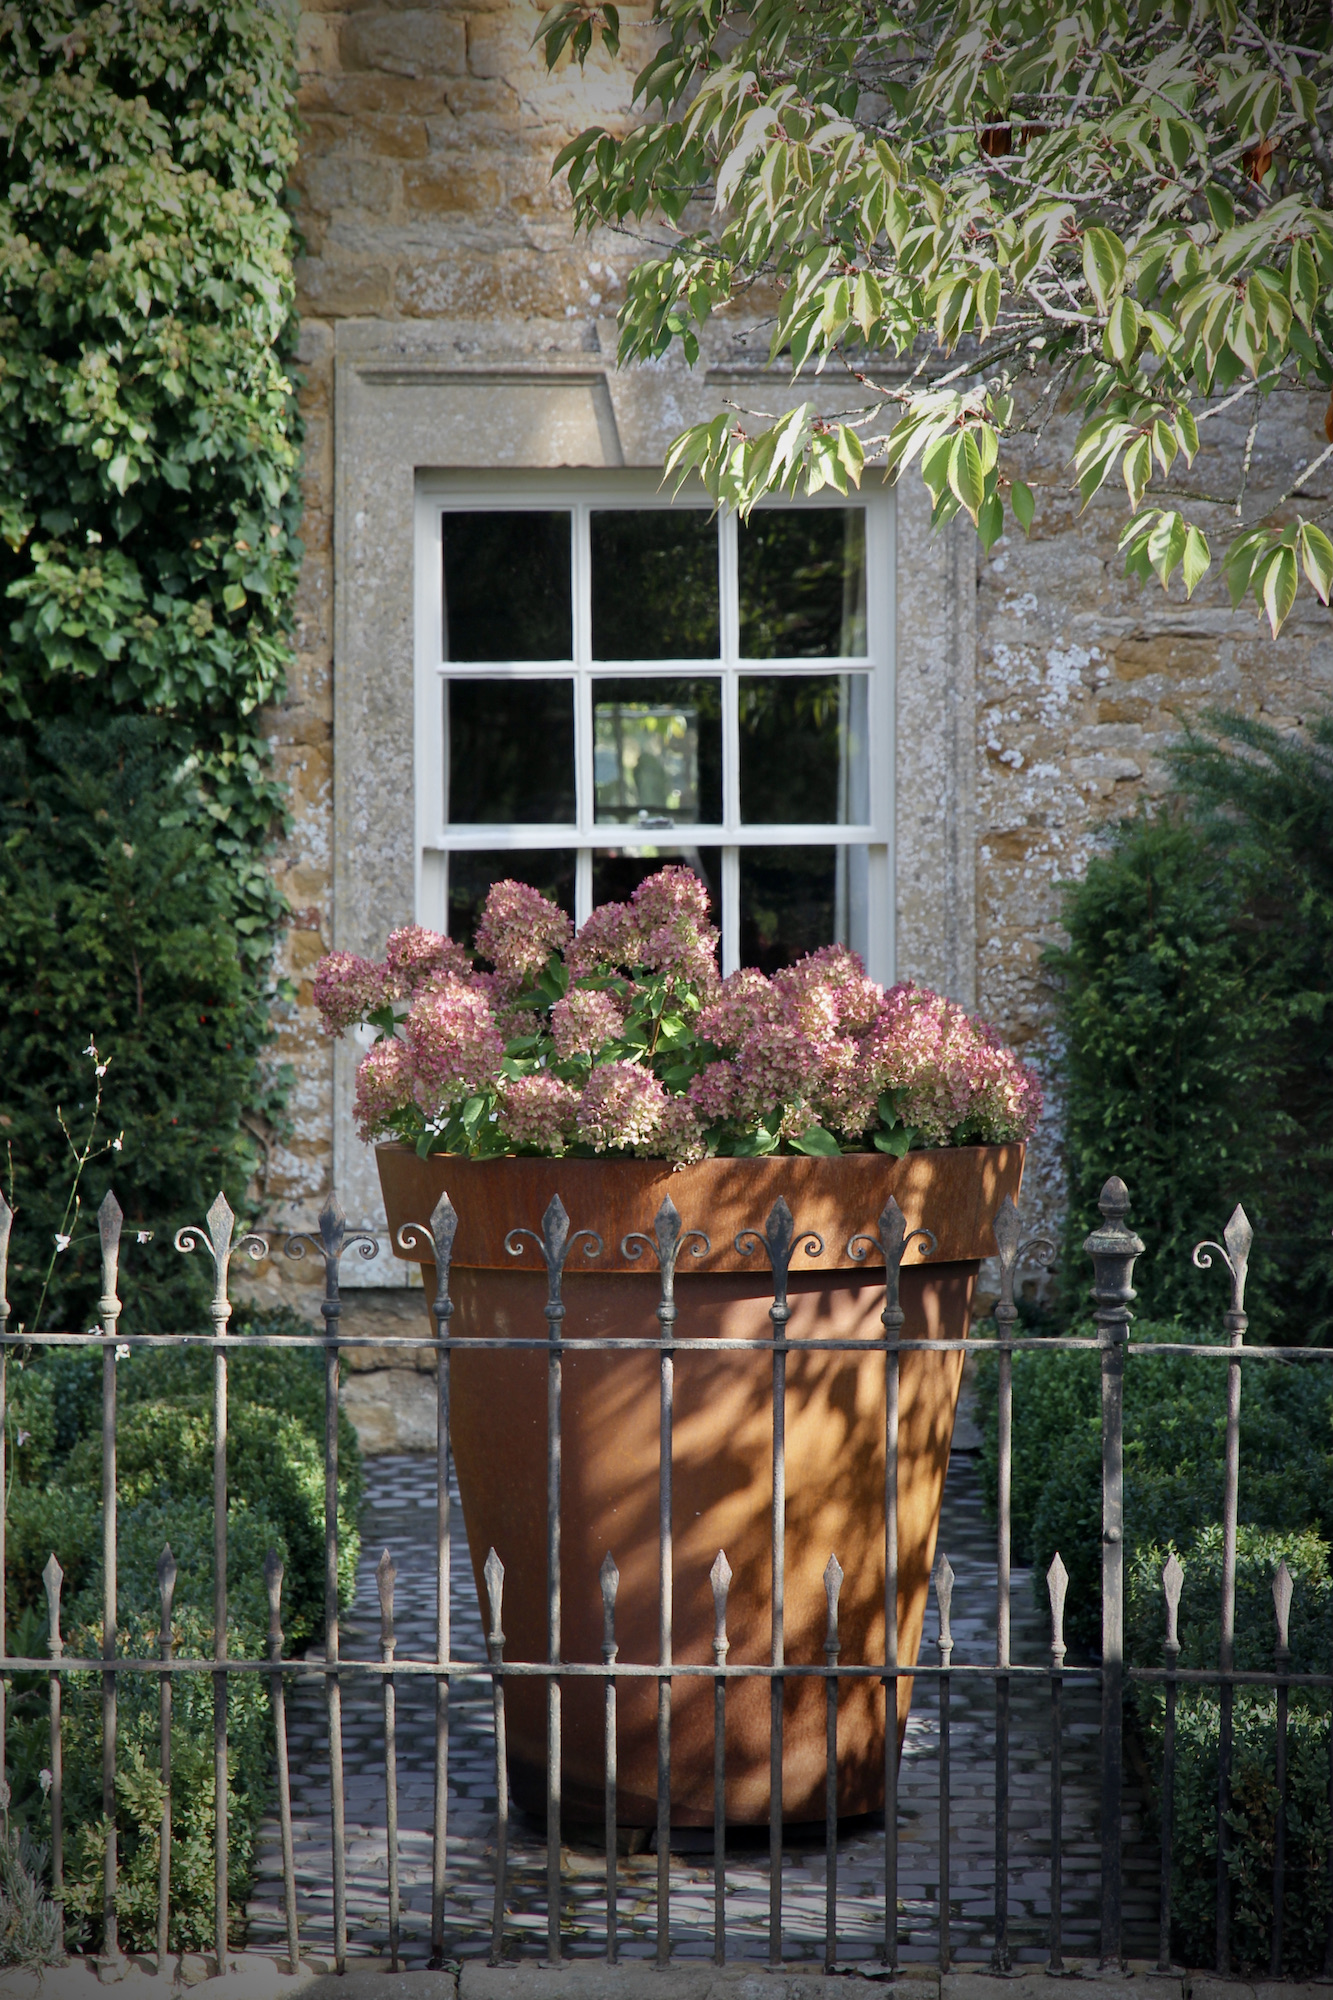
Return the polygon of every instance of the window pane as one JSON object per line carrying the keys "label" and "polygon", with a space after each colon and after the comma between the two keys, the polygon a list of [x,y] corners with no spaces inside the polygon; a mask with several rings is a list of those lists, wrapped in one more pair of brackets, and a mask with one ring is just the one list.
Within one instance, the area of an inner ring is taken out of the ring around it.
{"label": "window pane", "polygon": [[571,592],[571,515],[567,512],[446,512],[443,516],[444,584],[444,659],[462,662],[570,660],[573,654]]}
{"label": "window pane", "polygon": [[866,653],[865,509],[861,508],[764,508],[738,524],[740,652],[746,658],[856,657]]}
{"label": "window pane", "polygon": [[593,854],[593,906],[609,901],[625,901],[644,878],[669,865],[682,865],[690,868],[705,883],[711,900],[713,921],[720,925],[721,897],[721,854],[718,848],[663,846],[631,853],[619,850],[598,851]]}
{"label": "window pane", "polygon": [[447,822],[455,824],[572,823],[576,817],[573,683],[570,679],[494,681],[451,679],[447,684]]}
{"label": "window pane", "polygon": [[745,823],[864,824],[869,820],[868,751],[868,674],[793,675],[740,676],[738,692],[741,819]]}
{"label": "window pane", "polygon": [[716,522],[705,509],[594,511],[591,515],[592,658],[602,660],[718,658],[720,649],[717,537]]}
{"label": "window pane", "polygon": [[813,950],[837,941],[866,956],[868,938],[868,850],[862,847],[740,849],[740,962],[770,973]]}
{"label": "window pane", "polygon": [[667,827],[675,823],[721,822],[722,810],[721,682],[715,678],[692,680],[608,678],[593,681],[595,817],[598,822]]}
{"label": "window pane", "polygon": [[448,858],[448,934],[471,947],[487,893],[494,882],[508,878],[524,882],[551,898],[573,918],[575,903],[575,856],[573,851],[510,851],[452,852]]}

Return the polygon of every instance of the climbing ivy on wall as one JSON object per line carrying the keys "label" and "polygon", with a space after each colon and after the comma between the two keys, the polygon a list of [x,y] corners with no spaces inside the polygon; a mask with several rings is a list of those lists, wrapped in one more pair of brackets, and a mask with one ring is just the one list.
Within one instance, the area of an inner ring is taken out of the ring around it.
{"label": "climbing ivy on wall", "polygon": [[0,15],[0,711],[19,731],[37,731],[55,714],[88,721],[126,710],[159,717],[243,892],[236,924],[256,976],[268,962],[280,905],[261,860],[283,802],[260,729],[260,709],[282,692],[299,558],[297,473],[300,426],[288,363],[294,340],[292,227],[283,192],[295,153],[292,19],[279,0],[10,1]]}

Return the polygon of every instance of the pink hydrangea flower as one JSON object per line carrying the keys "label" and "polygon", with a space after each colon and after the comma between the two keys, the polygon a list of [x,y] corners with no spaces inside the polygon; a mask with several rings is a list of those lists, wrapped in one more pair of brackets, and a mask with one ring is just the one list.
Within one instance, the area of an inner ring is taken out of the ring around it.
{"label": "pink hydrangea flower", "polygon": [[858,955],[840,944],[819,949],[773,975],[773,985],[783,1002],[786,1017],[812,1034],[860,1034],[872,1028],[884,1000],[884,988],[868,978]]}
{"label": "pink hydrangea flower", "polygon": [[594,909],[579,931],[572,945],[565,953],[565,964],[572,980],[593,974],[605,975],[640,964],[642,938],[634,909],[629,903],[609,902]]}
{"label": "pink hydrangea flower", "polygon": [[739,1097],[739,1079],[735,1064],[727,1059],[708,1063],[691,1082],[688,1089],[688,1098],[705,1126],[728,1122],[735,1115]]}
{"label": "pink hydrangea flower", "polygon": [[572,987],[564,997],[553,1005],[550,1015],[551,1031],[558,1056],[563,1060],[575,1054],[594,1055],[609,1042],[619,1038],[625,1026],[625,1014],[613,994],[604,990]]}
{"label": "pink hydrangea flower", "polygon": [[418,1088],[418,1100],[427,1112],[446,1108],[495,1083],[505,1048],[485,992],[446,974],[417,997],[404,1023],[404,1034]]}
{"label": "pink hydrangea flower", "polygon": [[642,1155],[668,1159],[678,1166],[693,1164],[707,1156],[699,1120],[691,1103],[684,1097],[668,1096],[659,1125],[650,1143],[635,1148]]}
{"label": "pink hydrangea flower", "polygon": [[537,1073],[501,1084],[499,1093],[498,1120],[502,1133],[515,1146],[555,1154],[562,1153],[575,1128],[575,1116],[579,1101],[578,1092],[549,1073]]}
{"label": "pink hydrangea flower", "polygon": [[795,1026],[780,1021],[759,1030],[747,1038],[733,1059],[737,1080],[735,1116],[745,1123],[762,1118],[776,1106],[811,1097],[819,1079],[821,1046]]}
{"label": "pink hydrangea flower", "polygon": [[470,974],[468,983],[488,998],[497,1029],[506,1045],[521,1037],[531,1036],[540,1027],[540,1016],[533,1008],[515,1005],[516,983],[501,977],[498,973],[474,972]]}
{"label": "pink hydrangea flower", "polygon": [[528,984],[541,972],[552,952],[564,952],[574,932],[569,919],[555,903],[530,886],[507,878],[491,886],[476,932],[476,948],[480,954],[491,961],[498,976],[519,986]]}
{"label": "pink hydrangea flower", "polygon": [[672,973],[677,979],[708,989],[718,982],[716,952],[720,934],[711,922],[707,889],[689,868],[669,866],[648,877],[638,885],[631,900],[642,941],[640,962],[651,971]]}
{"label": "pink hydrangea flower", "polygon": [[361,1138],[370,1140],[390,1130],[389,1120],[394,1113],[404,1109],[414,1101],[414,1077],[409,1053],[404,1043],[394,1036],[377,1041],[357,1069],[354,1103],[354,1118]]}
{"label": "pink hydrangea flower", "polygon": [[669,1101],[667,1090],[652,1072],[640,1065],[623,1061],[615,1061],[595,1066],[579,1098],[576,1120],[579,1137],[598,1151],[636,1150],[649,1144],[660,1129]]}
{"label": "pink hydrangea flower", "polygon": [[714,998],[699,1011],[695,1025],[699,1036],[725,1049],[736,1049],[753,1033],[778,1020],[781,1014],[781,999],[773,983],[761,972],[753,968],[743,968],[726,977]]}
{"label": "pink hydrangea flower", "polygon": [[813,1090],[813,1100],[822,1122],[846,1141],[857,1142],[880,1122],[878,1107],[878,1091],[867,1071],[861,1043],[851,1037],[840,1037],[823,1047],[819,1076]]}
{"label": "pink hydrangea flower", "polygon": [[325,1030],[338,1037],[349,1027],[364,1020],[384,1003],[385,995],[380,967],[367,960],[349,952],[334,952],[324,957],[317,968],[312,994]]}
{"label": "pink hydrangea flower", "polygon": [[447,972],[458,978],[467,978],[472,972],[470,957],[457,941],[418,925],[409,925],[391,932],[386,943],[384,971],[385,992],[393,998],[410,998],[434,975]]}

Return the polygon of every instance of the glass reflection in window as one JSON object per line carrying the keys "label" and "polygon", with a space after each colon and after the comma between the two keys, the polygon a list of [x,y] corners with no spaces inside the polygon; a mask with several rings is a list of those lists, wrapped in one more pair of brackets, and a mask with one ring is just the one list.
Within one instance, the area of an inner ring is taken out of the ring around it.
{"label": "glass reflection in window", "polygon": [[620,823],[651,827],[722,820],[721,688],[719,680],[605,679],[593,682],[595,816],[598,823]]}

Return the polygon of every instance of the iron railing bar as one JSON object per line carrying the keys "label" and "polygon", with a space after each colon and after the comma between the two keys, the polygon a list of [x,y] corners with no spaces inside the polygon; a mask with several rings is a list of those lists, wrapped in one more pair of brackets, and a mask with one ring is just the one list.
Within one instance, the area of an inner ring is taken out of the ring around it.
{"label": "iron railing bar", "polygon": [[58,1906],[63,1905],[64,1891],[63,1866],[63,1756],[61,1702],[62,1690],[59,1663],[62,1657],[63,1645],[60,1630],[60,1602],[63,1572],[53,1551],[44,1568],[42,1578],[48,1609],[48,1642],[50,1657],[48,1663],[49,1749],[51,1777],[51,1841],[52,1899]]}
{"label": "iron railing bar", "polygon": [[1052,1619],[1051,1656],[1051,1813],[1050,1922],[1048,1972],[1056,1976],[1063,1973],[1063,1715],[1063,1669],[1066,1651],[1063,1633],[1063,1620],[1068,1581],[1068,1573],[1057,1551],[1048,1570],[1047,1579]]}
{"label": "iron railing bar", "polygon": [[1101,1964],[1108,1970],[1123,1971],[1122,1910],[1123,1679],[1124,1662],[1123,1439],[1124,1373],[1134,1261],[1145,1250],[1141,1240],[1124,1226],[1130,1200],[1123,1182],[1113,1175],[1103,1186],[1098,1202],[1103,1224],[1088,1236],[1083,1247],[1093,1260],[1095,1312],[1101,1343],[1102,1528],[1101,1851]]}
{"label": "iron railing bar", "polygon": [[1286,1562],[1282,1559],[1274,1580],[1273,1591],[1277,1628],[1275,1648],[1275,1668],[1279,1677],[1276,1694],[1276,1748],[1274,1776],[1278,1795],[1274,1831],[1273,1888],[1273,1924],[1270,1961],[1270,1978],[1280,1980],[1283,1949],[1288,1772],[1288,1693],[1284,1669],[1289,1658],[1288,1627],[1293,1585]]}
{"label": "iron railing bar", "polygon": [[[1012,1351],[1007,1340],[999,1341],[997,1401],[996,1650],[996,1666],[1002,1669],[1009,1664],[1010,1637],[1011,1483],[1012,1461]],[[1010,1707],[1008,1682],[1001,1674],[995,1685],[994,1887],[995,1933],[989,1969],[1003,1975],[1011,1969],[1008,1929],[1009,1754]],[[998,1316],[1006,1307],[1003,1295],[995,1308]],[[1012,1283],[1012,1265],[1005,1276]]]}
{"label": "iron railing bar", "polygon": [[[1219,1243],[1207,1241],[1195,1245],[1192,1261],[1201,1268],[1211,1268],[1213,1251],[1222,1259],[1230,1280],[1230,1304],[1223,1318],[1228,1344],[1221,1351],[1228,1356],[1227,1401],[1224,1460],[1223,1549],[1220,1619],[1219,1664],[1225,1676],[1234,1663],[1241,1370],[1234,1357],[1243,1342],[1248,1323],[1244,1308],[1244,1294],[1252,1232],[1242,1207],[1236,1206]],[[1225,1677],[1220,1683],[1216,1821],[1216,1938],[1217,1972],[1224,1978],[1230,1975],[1231,1886],[1229,1860],[1234,1687]]]}
{"label": "iron railing bar", "polygon": [[[7,1672],[41,1674],[103,1671],[151,1676],[213,1673],[219,1669],[217,1660],[174,1657],[168,1664],[156,1657],[120,1656],[115,1662],[62,1656],[58,1668],[49,1657],[11,1656],[0,1662]],[[1049,1666],[1014,1662],[1001,1671],[992,1664],[955,1662],[946,1668],[927,1662],[894,1666],[878,1661],[860,1664],[839,1662],[838,1680],[912,1678],[1048,1679]],[[660,1678],[660,1664],[617,1661],[613,1663],[504,1661],[501,1677]],[[717,1665],[673,1661],[670,1678],[712,1678],[720,1673],[725,1679],[828,1678],[827,1664],[788,1662],[778,1669],[766,1662]],[[229,1674],[279,1674],[311,1684],[325,1680],[329,1668],[322,1661],[290,1657],[277,1662],[228,1656],[221,1664]],[[396,1657],[391,1670],[394,1676],[441,1677],[489,1682],[497,1669],[477,1661],[414,1660]],[[342,1682],[381,1678],[389,1669],[378,1660],[339,1656],[338,1673]],[[1235,1669],[1226,1677],[1236,1686],[1276,1687],[1278,1678],[1273,1672]],[[1333,1674],[1286,1674],[1288,1686],[1333,1687]],[[1179,1670],[1178,1679],[1217,1685],[1221,1677],[1218,1669]],[[1099,1667],[1065,1667],[1065,1678],[1100,1684]],[[1127,1679],[1162,1680],[1163,1669],[1129,1668]]]}
{"label": "iron railing bar", "polygon": [[[454,1311],[451,1289],[452,1258],[458,1217],[447,1193],[442,1193],[431,1215],[428,1234],[417,1224],[408,1224],[398,1232],[398,1246],[406,1249],[413,1240],[429,1242],[436,1270],[437,1286],[432,1312],[439,1338],[436,1347],[436,1649],[438,1664],[447,1664],[451,1648],[451,1386],[449,1329]],[[438,1970],[445,1965],[445,1927],[448,1838],[448,1786],[451,1682],[443,1673],[436,1681],[430,1968]]]}
{"label": "iron railing bar", "polygon": [[491,1668],[496,1797],[496,1855],[491,1936],[490,1963],[497,1966],[502,1960],[507,1876],[509,1806],[504,1682],[501,1673],[505,1637],[501,1626],[504,1567],[491,1547],[483,1570],[490,1620],[485,1636]]}
{"label": "iron railing bar", "polygon": [[826,1872],[824,1965],[827,1972],[834,1971],[837,1956],[838,1798],[838,1691],[837,1665],[840,1649],[838,1608],[843,1572],[835,1554],[831,1554],[823,1575],[828,1607],[828,1621],[825,1645],[826,1661],[831,1671],[826,1681],[825,1864]]}
{"label": "iron railing bar", "polygon": [[281,1669],[281,1651],[284,1637],[281,1625],[281,1592],[285,1567],[272,1548],[266,1555],[265,1576],[269,1610],[268,1657],[272,1672],[271,1689],[278,1787],[280,1840],[289,1970],[294,1976],[300,1970],[289,1764],[286,1723],[285,1692]]}
{"label": "iron railing bar", "polygon": [[1169,1974],[1171,1966],[1172,1879],[1175,1788],[1177,1673],[1180,1646],[1178,1635],[1178,1611],[1184,1571],[1173,1551],[1163,1568],[1163,1585],[1166,1613],[1166,1635],[1164,1647],[1166,1681],[1161,1800],[1161,1845],[1159,1871],[1159,1947],[1158,1970]]}
{"label": "iron railing bar", "polygon": [[939,1622],[938,1642],[941,1665],[946,1671],[939,1688],[940,1721],[938,1833],[939,1867],[939,1968],[942,1975],[949,1971],[951,1959],[951,1726],[948,1668],[952,1659],[951,1604],[955,1574],[946,1554],[941,1553],[934,1574]]}
{"label": "iron railing bar", "polygon": [[[172,1795],[172,1730],[173,1684],[170,1674],[161,1674],[159,1681],[159,1748],[162,1807],[159,1826],[159,1866],[157,1944],[157,1970],[159,1977],[165,1974],[169,1943],[173,1806]],[[164,1547],[157,1566],[160,1602],[160,1650],[163,1661],[171,1661],[173,1646],[172,1619],[177,1569],[169,1544]]]}
{"label": "iron railing bar", "polygon": [[[117,1557],[117,1459],[116,1332],[121,1306],[117,1293],[119,1244],[123,1214],[114,1194],[108,1189],[98,1212],[103,1291],[98,1303],[101,1324],[110,1343],[103,1348],[102,1393],[102,1446],[103,1660],[114,1660],[117,1650],[118,1598]],[[118,1933],[118,1844],[116,1782],[118,1716],[116,1675],[102,1673],[102,1803],[104,1826],[102,1905],[102,1954],[112,1967],[120,1960]]]}
{"label": "iron railing bar", "polygon": [[387,1880],[391,1973],[398,1973],[400,1950],[399,1858],[398,1849],[398,1807],[395,1681],[392,1668],[396,1646],[394,1619],[394,1592],[397,1570],[386,1547],[378,1562],[376,1575],[381,1607],[381,1654],[383,1663],[389,1668],[382,1680],[383,1726],[385,1769]]}
{"label": "iron railing bar", "polygon": [[[872,1338],[799,1336],[776,1342],[759,1338],[678,1336],[673,1343],[677,1352],[833,1352],[864,1353],[885,1352],[892,1344],[897,1352],[990,1352],[998,1345],[993,1337],[980,1332],[960,1339],[904,1339],[897,1343]],[[572,1336],[552,1342],[540,1338],[457,1336],[439,1340],[414,1336],[372,1336],[347,1334],[332,1342],[339,1350],[375,1348],[429,1351],[551,1351],[658,1351],[659,1340],[645,1336]],[[1214,1343],[1163,1342],[1131,1338],[1126,1344],[1136,1357],[1181,1356],[1237,1363],[1250,1361],[1292,1366],[1333,1361],[1333,1347],[1285,1348],[1247,1344],[1233,1349]],[[114,1340],[100,1333],[32,1333],[0,1335],[0,1349],[7,1353],[35,1347],[57,1346],[94,1349],[118,1346],[134,1351],[167,1348],[210,1349],[221,1344],[220,1337],[207,1334],[119,1334]],[[248,1348],[282,1350],[325,1349],[330,1343],[318,1335],[229,1335],[224,1338],[228,1352]],[[1053,1336],[1013,1337],[1007,1344],[1012,1352],[1099,1352],[1101,1343],[1094,1337]]]}
{"label": "iron railing bar", "polygon": [[725,1749],[726,1663],[729,1647],[726,1624],[728,1594],[733,1574],[724,1552],[719,1550],[709,1576],[714,1602],[715,1624],[713,1641],[714,1679],[714,1771],[713,1869],[714,1875],[714,1963],[720,1966],[726,1962],[725,1885],[725,1802],[726,1764]]}
{"label": "iron railing bar", "polygon": [[[786,1354],[792,1344],[784,1336],[789,1317],[788,1288],[790,1259],[797,1245],[804,1245],[807,1255],[821,1256],[824,1246],[818,1234],[797,1229],[786,1201],[780,1196],[767,1215],[763,1231],[741,1230],[734,1239],[736,1251],[743,1257],[762,1247],[769,1264],[773,1286],[773,1302],[769,1310],[772,1335],[771,1504],[771,1665],[781,1671],[785,1660],[785,1539],[786,1483],[785,1444]],[[784,1677],[778,1670],[770,1682],[769,1913],[769,1964],[775,1968],[782,1963],[783,1781],[784,1746]]]}
{"label": "iron railing bar", "polygon": [[[617,1688],[614,1676],[606,1675],[604,1691],[604,1829],[606,1853],[606,1956],[608,1964],[618,1963],[618,1852]],[[615,1606],[620,1574],[609,1549],[599,1573],[603,1604],[603,1662],[609,1666],[616,1660],[618,1649],[615,1633]]]}

